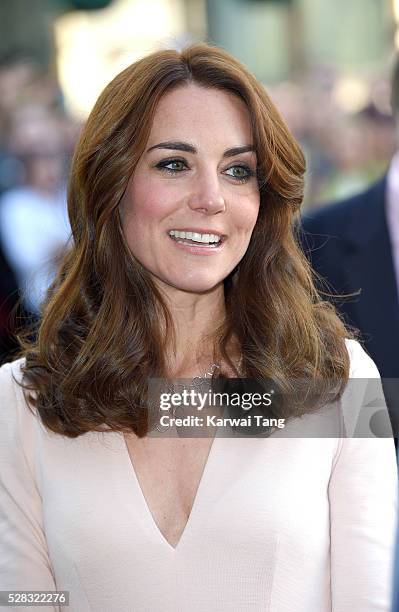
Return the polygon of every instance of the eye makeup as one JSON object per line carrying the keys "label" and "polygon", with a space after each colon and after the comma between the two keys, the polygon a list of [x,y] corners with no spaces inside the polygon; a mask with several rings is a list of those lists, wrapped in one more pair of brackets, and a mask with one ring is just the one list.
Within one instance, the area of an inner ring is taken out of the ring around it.
{"label": "eye makeup", "polygon": [[[247,164],[237,163],[226,169],[223,173],[230,177],[236,182],[240,184],[248,182],[252,178],[257,176],[257,173],[252,170]],[[155,165],[155,168],[170,175],[175,176],[189,169],[186,161],[181,158],[174,157],[162,160]],[[246,174],[239,176],[232,174],[227,174],[230,170],[237,170]]]}

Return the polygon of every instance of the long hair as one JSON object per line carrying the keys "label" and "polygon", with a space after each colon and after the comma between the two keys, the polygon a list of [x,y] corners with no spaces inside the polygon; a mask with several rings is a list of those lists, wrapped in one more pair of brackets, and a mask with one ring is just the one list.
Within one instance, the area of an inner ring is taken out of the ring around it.
{"label": "long hair", "polygon": [[206,44],[194,44],[180,52],[173,50],[158,51],[138,61],[116,76],[100,95],[81,134],[73,160],[68,195],[68,208],[73,240],[43,303],[40,323],[35,338],[19,335],[24,359],[22,384],[47,429],[71,437],[76,437],[89,431],[133,431],[140,437],[148,433],[147,387],[149,378],[166,376],[165,349],[173,334],[173,324],[169,310],[146,269],[132,256],[122,231],[119,208],[130,177],[145,148],[158,102],[167,91],[191,82],[232,93],[240,97],[248,107],[258,164],[260,210],[248,248],[237,269],[224,280],[226,319],[213,338],[219,354],[234,368],[227,349],[233,336],[238,339],[242,356],[242,368],[247,378],[276,380],[284,388],[289,388],[291,380],[319,381],[314,402],[294,403],[288,416],[295,416],[310,410],[325,397],[331,397],[332,379],[341,381],[335,396],[341,395],[348,378],[349,358],[344,344],[348,333],[331,305],[322,301],[314,287],[312,273],[296,239],[293,224],[303,198],[304,156],[263,87],[240,63],[223,50]]}

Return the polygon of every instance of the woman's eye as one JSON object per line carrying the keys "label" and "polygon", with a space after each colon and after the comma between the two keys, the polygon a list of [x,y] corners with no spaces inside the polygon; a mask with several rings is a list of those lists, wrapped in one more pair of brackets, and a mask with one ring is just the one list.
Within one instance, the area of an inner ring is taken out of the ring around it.
{"label": "woman's eye", "polygon": [[256,174],[247,166],[237,165],[229,168],[225,173],[240,182],[244,182],[254,176]]}
{"label": "woman's eye", "polygon": [[186,163],[182,160],[174,159],[176,160],[166,160],[159,162],[155,167],[159,169],[169,173],[177,173],[182,171],[187,168]]}

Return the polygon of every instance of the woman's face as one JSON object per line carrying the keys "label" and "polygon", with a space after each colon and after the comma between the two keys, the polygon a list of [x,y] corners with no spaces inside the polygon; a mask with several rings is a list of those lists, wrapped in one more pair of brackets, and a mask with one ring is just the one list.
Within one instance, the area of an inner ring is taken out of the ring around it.
{"label": "woman's face", "polygon": [[[130,180],[121,208],[122,227],[131,252],[165,289],[172,287],[181,291],[199,293],[209,291],[220,285],[245,254],[258,216],[260,198],[256,174],[257,162],[254,150],[248,111],[241,99],[225,91],[188,84],[166,93],[158,105],[147,145]],[[222,238],[215,246],[215,238]]]}

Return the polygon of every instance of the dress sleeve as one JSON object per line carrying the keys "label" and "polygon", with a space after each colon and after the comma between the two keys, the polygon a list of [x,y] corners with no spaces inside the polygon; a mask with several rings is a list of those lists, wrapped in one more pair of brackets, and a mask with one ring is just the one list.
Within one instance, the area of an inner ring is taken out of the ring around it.
{"label": "dress sleeve", "polygon": [[[41,498],[35,480],[33,454],[36,416],[31,414],[24,402],[23,393],[13,379],[13,373],[16,373],[18,361],[13,364],[5,364],[0,369],[0,590],[9,591],[17,590],[56,591],[56,585],[49,557],[43,525]],[[15,611],[39,609],[35,606],[17,606]],[[59,607],[46,606],[46,610],[58,611]]]}
{"label": "dress sleeve", "polygon": [[[329,484],[331,547],[331,586],[332,612],[374,612],[391,610],[393,560],[397,514],[397,497],[398,481],[394,441],[392,437],[379,438],[370,437],[344,437],[340,439]],[[379,373],[374,363],[357,342],[349,340],[348,347],[351,358],[351,377],[364,379],[379,378]],[[344,409],[350,408],[347,402]]]}

